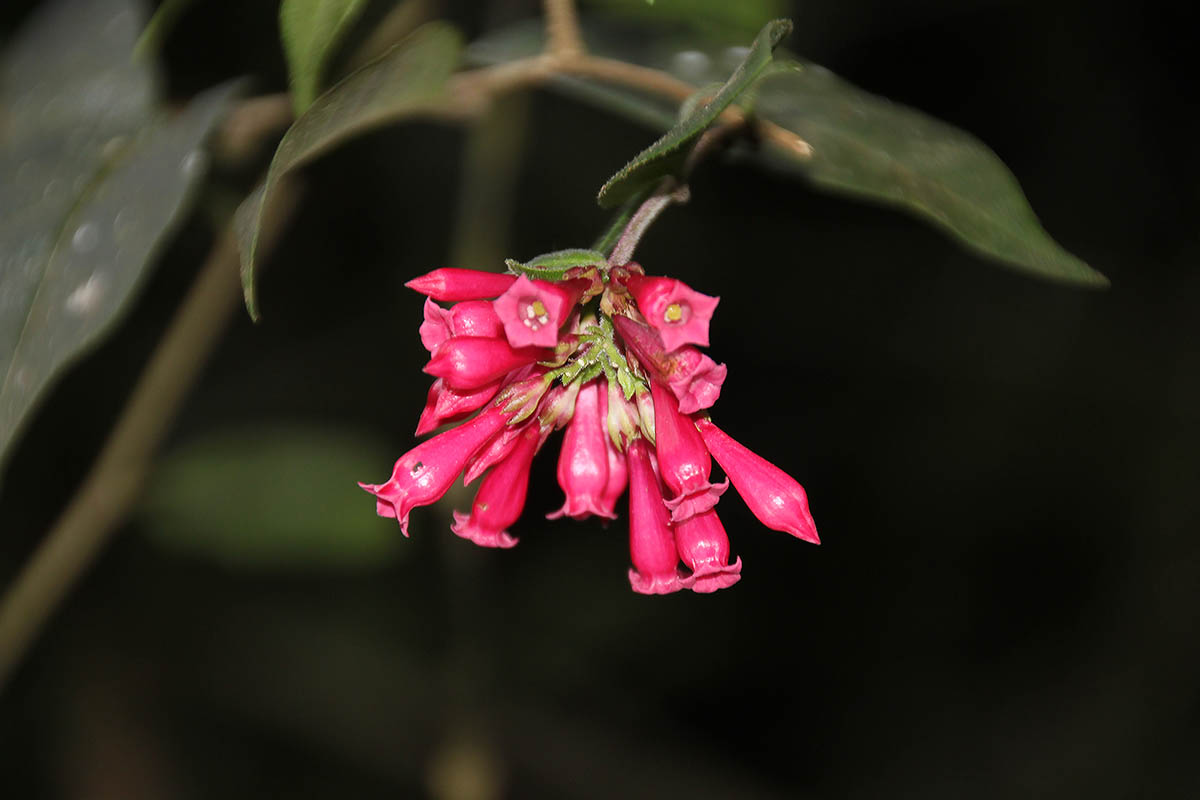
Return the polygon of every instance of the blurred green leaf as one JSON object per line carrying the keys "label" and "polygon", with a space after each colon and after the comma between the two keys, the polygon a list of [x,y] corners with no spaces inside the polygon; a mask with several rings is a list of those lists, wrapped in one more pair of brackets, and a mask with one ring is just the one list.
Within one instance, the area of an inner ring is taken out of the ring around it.
{"label": "blurred green leaf", "polygon": [[242,281],[247,308],[252,318],[258,318],[254,286],[255,257],[263,210],[276,184],[285,173],[309,161],[347,139],[392,121],[420,113],[434,107],[441,96],[445,82],[458,63],[462,40],[451,26],[435,22],[424,26],[379,58],[346,78],[316,100],[286,132],[275,154],[263,184],[240,205],[235,218],[242,264]]}
{"label": "blurred green leaf", "polygon": [[782,0],[736,0],[662,0],[658,3],[651,0],[584,0],[583,6],[603,12],[636,20],[640,23],[681,24],[706,35],[724,37],[751,35],[761,27],[762,21],[782,17],[792,9],[792,5]]}
{"label": "blurred green leaf", "polygon": [[521,262],[511,259],[506,259],[506,266],[513,272],[535,278],[553,281],[561,280],[567,271],[573,268],[593,266],[607,268],[607,259],[603,252],[585,249],[568,249],[539,255],[527,262]]}
{"label": "blurred green leaf", "polygon": [[62,369],[98,341],[117,319],[136,289],[160,242],[178,219],[207,163],[201,143],[227,106],[234,87],[221,87],[196,97],[183,112],[169,118],[155,109],[154,75],[149,66],[129,57],[141,23],[130,0],[68,0],[46,7],[19,36],[0,68],[0,135],[6,145],[0,156],[0,375],[0,455],[2,459],[36,403]]}
{"label": "blurred green leaf", "polygon": [[151,480],[142,510],[148,536],[164,548],[231,567],[265,569],[341,569],[369,567],[385,563],[402,552],[400,531],[371,514],[373,503],[355,483],[389,460],[387,451],[374,442],[334,430],[299,427],[268,430],[231,430],[187,444],[168,454]]}
{"label": "blurred green leaf", "polygon": [[756,81],[771,62],[773,49],[792,31],[791,21],[781,19],[770,22],[759,32],[745,58],[712,99],[688,114],[657,141],[636,156],[601,188],[597,199],[601,207],[610,208],[620,205],[645,187],[678,170],[686,156],[685,146],[697,138],[728,106],[753,87]]}
{"label": "blurred green leaf", "polygon": [[1107,286],[1107,279],[1053,241],[1040,224],[1011,172],[992,151],[971,135],[914,110],[862,91],[813,63],[797,63],[796,69],[779,71],[763,79],[757,92],[760,115],[801,136],[812,148],[812,156],[802,157],[768,140],[765,156],[799,172],[818,186],[903,207],[939,225],[968,246],[1011,267],[1049,279],[1088,286]]}
{"label": "blurred green leaf", "polygon": [[187,9],[196,0],[164,0],[154,13],[151,19],[145,26],[134,47],[134,58],[156,57],[161,49],[164,42],[174,29],[179,19]]}
{"label": "blurred green leaf", "polygon": [[288,63],[294,107],[297,115],[303,113],[313,101],[319,92],[324,68],[335,47],[357,19],[366,6],[366,0],[282,0],[279,11],[281,36]]}

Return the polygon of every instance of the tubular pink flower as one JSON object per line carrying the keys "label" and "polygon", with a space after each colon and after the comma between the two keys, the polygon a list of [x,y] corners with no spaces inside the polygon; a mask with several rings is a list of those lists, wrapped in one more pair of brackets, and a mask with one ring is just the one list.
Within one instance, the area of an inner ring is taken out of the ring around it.
{"label": "tubular pink flower", "polygon": [[563,507],[547,515],[547,519],[557,519],[565,516],[581,520],[591,514],[615,518],[611,511],[605,512],[603,500],[608,480],[608,454],[606,444],[607,384],[602,391],[600,379],[594,379],[582,386],[575,401],[574,412],[565,432],[557,470],[558,483],[567,497]]}
{"label": "tubular pink flower", "polygon": [[692,571],[692,575],[684,579],[686,587],[698,593],[710,593],[723,588],[728,588],[740,580],[741,560],[737,559],[733,564],[729,564],[730,548],[727,534],[715,510],[710,509],[675,525],[675,540],[680,558]]}
{"label": "tubular pink flower", "polygon": [[446,386],[459,391],[469,391],[479,389],[513,370],[533,363],[548,356],[548,351],[540,348],[513,349],[503,338],[465,337],[450,338],[440,345],[423,371],[445,380]]}
{"label": "tubular pink flower", "polygon": [[612,320],[619,334],[637,359],[646,369],[666,383],[679,401],[680,411],[689,414],[712,406],[718,398],[727,373],[725,364],[716,364],[712,359],[690,346],[681,347],[668,354],[658,332],[627,317],[615,316]]}
{"label": "tubular pink flower", "polygon": [[601,510],[597,515],[612,518],[616,518],[615,507],[617,502],[625,490],[628,483],[628,468],[626,455],[617,450],[611,439],[605,441],[608,465],[608,478],[599,505]]}
{"label": "tubular pink flower", "polygon": [[457,391],[447,387],[443,379],[439,378],[432,385],[428,393],[426,404],[419,419],[416,435],[421,436],[432,431],[444,423],[461,419],[481,407],[493,398],[500,389],[501,381],[495,381],[476,390],[466,391]]}
{"label": "tubular pink flower", "polygon": [[694,290],[681,281],[672,278],[631,275],[626,281],[626,285],[637,303],[639,309],[649,324],[659,332],[666,350],[672,351],[684,345],[693,344],[707,347],[709,343],[709,323],[720,298],[705,295]]}
{"label": "tubular pink flower", "polygon": [[630,550],[633,567],[629,572],[629,580],[634,591],[643,594],[664,594],[685,588],[678,569],[679,558],[674,537],[662,499],[661,486],[652,466],[650,448],[641,438],[632,441],[627,448],[627,458],[629,477]]}
{"label": "tubular pink flower", "polygon": [[820,542],[808,505],[806,492],[801,485],[785,472],[739,443],[715,425],[711,420],[703,419],[695,424],[706,446],[721,466],[739,494],[759,521],[768,528],[785,532],[816,545]]}
{"label": "tubular pink flower", "polygon": [[511,548],[518,541],[505,530],[519,518],[526,501],[531,462],[537,449],[538,435],[537,425],[525,425],[509,455],[494,467],[483,480],[474,500],[470,515],[454,510],[451,529],[457,535],[486,547]]}
{"label": "tubular pink flower", "polygon": [[441,268],[408,281],[405,286],[438,301],[447,302],[494,298],[508,289],[517,278],[512,275],[457,268]]}
{"label": "tubular pink flower", "polygon": [[[405,453],[395,464],[392,476],[385,484],[375,485],[362,483],[358,484],[377,498],[377,512],[382,516],[396,516],[406,537],[410,510],[415,507],[431,504],[442,497],[462,470],[467,459],[485,442],[505,425],[506,417],[502,410],[493,406],[472,420],[432,438]],[[387,513],[384,504],[392,506],[393,513]]]}
{"label": "tubular pink flower", "polygon": [[423,345],[432,354],[447,339],[457,336],[490,337],[499,337],[503,331],[503,326],[493,309],[490,301],[482,300],[472,300],[460,302],[448,309],[443,309],[427,297],[424,307],[424,321],[420,327],[419,331]]}
{"label": "tubular pink flower", "polygon": [[509,344],[515,348],[532,346],[554,347],[558,340],[558,332],[590,282],[581,280],[558,283],[530,279],[522,274],[505,292],[493,301],[493,307],[503,326]]}
{"label": "tubular pink flower", "polygon": [[[540,427],[538,449],[549,434],[558,424],[556,415],[569,411],[573,406],[577,385],[570,391],[559,385],[547,390],[543,375],[539,373],[507,385],[501,393],[497,403],[514,420],[520,421],[536,414],[536,425]],[[509,426],[485,443],[467,463],[464,478],[464,485],[469,485],[489,468],[508,456],[522,430],[522,426],[510,422]]]}
{"label": "tubular pink flower", "polygon": [[728,486],[728,482],[714,485],[709,480],[712,460],[692,420],[679,413],[674,396],[656,381],[650,381],[654,405],[655,448],[662,480],[674,496],[665,503],[671,511],[672,521],[676,523],[712,508]]}

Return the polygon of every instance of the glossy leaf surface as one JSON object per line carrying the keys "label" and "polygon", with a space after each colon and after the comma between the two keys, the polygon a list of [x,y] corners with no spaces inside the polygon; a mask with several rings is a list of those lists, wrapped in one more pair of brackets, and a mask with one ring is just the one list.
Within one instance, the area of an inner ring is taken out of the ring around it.
{"label": "glossy leaf surface", "polygon": [[220,87],[196,97],[183,111],[170,118],[155,108],[155,76],[147,65],[129,58],[141,20],[128,0],[71,0],[46,8],[17,39],[3,63],[0,105],[12,111],[0,118],[0,129],[7,144],[0,156],[0,304],[0,459],[5,453],[35,404],[62,370],[108,331],[132,297],[158,246],[182,212],[207,163],[202,142],[227,107],[234,87]]}
{"label": "glossy leaf surface", "polygon": [[297,114],[303,113],[319,93],[324,68],[336,46],[357,19],[366,6],[366,0],[282,0],[279,13],[280,31],[288,63],[294,106]]}

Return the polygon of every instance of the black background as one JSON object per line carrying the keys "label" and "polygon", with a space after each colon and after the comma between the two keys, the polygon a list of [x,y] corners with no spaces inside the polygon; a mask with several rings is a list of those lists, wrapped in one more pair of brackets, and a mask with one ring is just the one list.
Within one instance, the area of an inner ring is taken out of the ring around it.
{"label": "black background", "polygon": [[[638,250],[642,264],[723,298],[712,327],[712,355],[731,369],[714,416],[725,429],[795,475],[806,486],[823,543],[818,549],[761,527],[733,495],[720,509],[744,569],[741,584],[712,596],[639,597],[628,591],[624,525],[541,521],[561,501],[549,452],[539,459],[515,551],[478,551],[443,530],[439,511],[415,511],[409,555],[395,566],[353,573],[241,573],[160,551],[129,523],[56,617],[0,699],[0,779],[14,797],[448,796],[444,776],[499,775],[504,797],[1194,797],[1200,795],[1198,475],[1200,366],[1196,126],[1190,27],[1164,4],[855,1],[797,3],[789,47],[863,87],[974,132],[1006,161],[1052,236],[1114,281],[1107,293],[1053,286],[994,266],[904,214],[827,195],[744,164],[709,163],[695,175],[691,204],[668,212]],[[305,171],[306,200],[261,280],[264,324],[238,316],[186,406],[166,446],[236,425],[317,422],[368,433],[404,452],[424,396],[418,298],[401,284],[451,257],[464,133],[422,122],[358,138]],[[0,577],[7,583],[76,487],[211,243],[208,223],[197,214],[169,246],[141,299],[111,339],[64,378],[18,445],[0,494]],[[509,252],[518,257],[590,242],[606,220],[593,203],[595,189],[654,133],[549,93],[533,94],[512,215]],[[165,48],[171,95],[180,100],[226,77],[249,73],[263,92],[286,85],[272,3],[197,3]],[[456,4],[444,9],[468,34],[537,12],[534,3]],[[33,3],[6,3],[0,21],[10,34]]]}

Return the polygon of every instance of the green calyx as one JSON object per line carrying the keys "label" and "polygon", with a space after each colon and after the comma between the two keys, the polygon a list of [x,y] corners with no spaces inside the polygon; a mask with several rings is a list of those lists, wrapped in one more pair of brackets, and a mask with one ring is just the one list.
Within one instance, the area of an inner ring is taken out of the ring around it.
{"label": "green calyx", "polygon": [[610,384],[617,384],[627,400],[632,399],[638,390],[647,391],[648,387],[645,380],[622,354],[615,341],[615,330],[610,317],[602,312],[597,320],[585,322],[578,337],[579,343],[575,351],[562,366],[546,374],[548,378],[560,380],[564,386],[580,385],[603,375]]}

